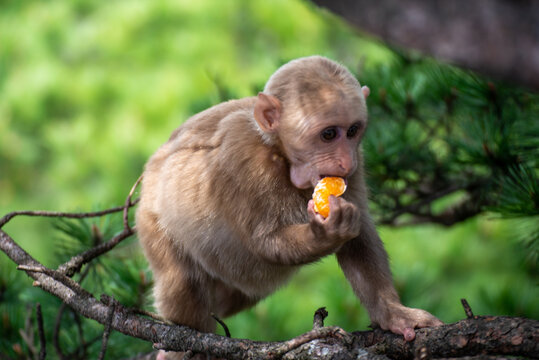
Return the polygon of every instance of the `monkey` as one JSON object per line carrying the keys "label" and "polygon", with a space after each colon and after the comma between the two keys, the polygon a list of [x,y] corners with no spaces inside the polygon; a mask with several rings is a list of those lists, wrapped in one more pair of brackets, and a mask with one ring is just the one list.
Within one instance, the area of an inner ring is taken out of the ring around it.
{"label": "monkey", "polygon": [[[441,321],[426,311],[403,306],[394,287],[386,252],[368,210],[368,196],[361,143],[368,121],[366,102],[370,89],[362,86],[346,67],[323,56],[310,56],[289,61],[271,75],[262,92],[255,96],[224,102],[192,116],[173,132],[168,141],[158,149],[145,165],[136,222],[139,239],[154,276],[155,305],[160,315],[169,321],[205,332],[215,332],[215,321],[211,314],[224,318],[254,305],[287,282],[302,265],[312,263],[334,253],[353,290],[367,310],[373,324],[401,335],[409,342],[415,338],[414,328],[442,325]],[[327,218],[315,213],[311,196],[314,187],[325,175],[345,178],[347,190],[341,197],[330,196],[330,212]]]}

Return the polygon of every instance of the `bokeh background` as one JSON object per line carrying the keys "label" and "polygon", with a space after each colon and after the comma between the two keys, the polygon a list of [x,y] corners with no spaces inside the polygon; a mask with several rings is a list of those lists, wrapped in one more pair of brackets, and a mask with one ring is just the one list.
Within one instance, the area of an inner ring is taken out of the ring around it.
{"label": "bokeh background", "polygon": [[[122,204],[133,183],[141,173],[146,160],[187,117],[224,100],[257,94],[273,71],[289,59],[314,54],[325,55],[348,66],[359,76],[392,60],[393,50],[353,29],[338,18],[302,0],[106,1],[18,1],[0,2],[0,216],[13,210],[32,209],[67,211],[95,210]],[[459,299],[466,298],[476,314],[511,315],[539,318],[537,272],[527,259],[526,249],[517,241],[514,230],[518,222],[499,219],[488,213],[449,228],[432,225],[399,228],[379,227],[390,258],[396,285],[405,305],[426,309],[447,323],[465,317]],[[226,320],[233,336],[264,340],[281,340],[310,330],[314,310],[325,305],[329,313],[326,323],[352,330],[366,329],[370,322],[332,256],[301,270],[288,285],[252,309]],[[26,306],[38,301],[44,304],[45,326],[52,327],[60,302],[32,286],[30,279],[16,271],[13,264],[4,254],[0,254],[0,351],[15,357],[27,347],[18,332],[24,326]],[[94,275],[96,293],[106,292],[151,310],[151,300],[146,297],[152,279],[134,237],[121,246],[119,260],[103,261]],[[33,218],[15,218],[4,230],[41,262],[51,266],[69,258],[65,252],[61,260],[58,249],[72,240],[65,233],[91,231],[92,222],[113,229],[112,221],[100,219],[77,224]],[[107,353],[111,359],[136,351],[150,351],[152,345],[114,333]],[[65,348],[75,348],[77,341],[67,327],[61,334]],[[101,332],[103,327],[85,319],[88,337]],[[145,286],[143,299],[134,300],[140,282]],[[100,349],[98,341],[89,349]]]}

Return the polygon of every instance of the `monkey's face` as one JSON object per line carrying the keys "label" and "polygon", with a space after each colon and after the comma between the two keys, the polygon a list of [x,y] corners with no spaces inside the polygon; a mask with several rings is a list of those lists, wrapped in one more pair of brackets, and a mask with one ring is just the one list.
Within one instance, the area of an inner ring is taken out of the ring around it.
{"label": "monkey's face", "polygon": [[365,87],[352,86],[345,89],[333,86],[303,86],[299,88],[308,89],[294,98],[287,100],[284,105],[274,96],[259,92],[254,111],[254,117],[262,133],[273,135],[270,143],[278,144],[290,163],[290,179],[293,185],[300,189],[314,188],[320,179],[327,176],[334,176],[346,178],[354,173],[357,167],[358,147],[367,125],[367,114],[365,99],[369,93],[369,89]]}
{"label": "monkey's face", "polygon": [[285,153],[290,163],[290,179],[294,186],[300,189],[314,188],[320,179],[327,176],[334,176],[346,178],[354,173],[358,165],[358,146],[366,128],[367,120],[364,99],[349,99],[349,101],[340,101],[330,106],[308,114],[304,116],[292,126],[282,127],[280,137]]}

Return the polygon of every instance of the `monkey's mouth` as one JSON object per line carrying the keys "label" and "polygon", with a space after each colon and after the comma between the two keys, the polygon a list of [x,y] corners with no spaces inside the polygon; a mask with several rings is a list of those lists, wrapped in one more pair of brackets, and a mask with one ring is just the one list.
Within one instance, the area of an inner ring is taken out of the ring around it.
{"label": "monkey's mouth", "polygon": [[319,175],[317,181],[316,181],[317,183],[322,179],[326,177],[338,177],[343,178],[345,182],[345,186],[349,185],[348,184],[348,182],[347,177],[345,177],[334,175],[329,175],[325,174],[323,175]]}

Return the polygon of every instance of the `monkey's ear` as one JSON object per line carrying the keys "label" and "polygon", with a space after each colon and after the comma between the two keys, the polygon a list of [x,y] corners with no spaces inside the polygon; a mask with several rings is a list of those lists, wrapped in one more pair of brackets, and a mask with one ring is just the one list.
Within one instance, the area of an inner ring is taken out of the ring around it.
{"label": "monkey's ear", "polygon": [[279,122],[281,114],[281,104],[279,100],[274,96],[265,94],[260,92],[257,98],[254,110],[254,116],[260,128],[265,132],[273,132],[277,129]]}
{"label": "monkey's ear", "polygon": [[364,85],[361,89],[365,98],[369,97],[370,91],[369,87],[365,86]]}

